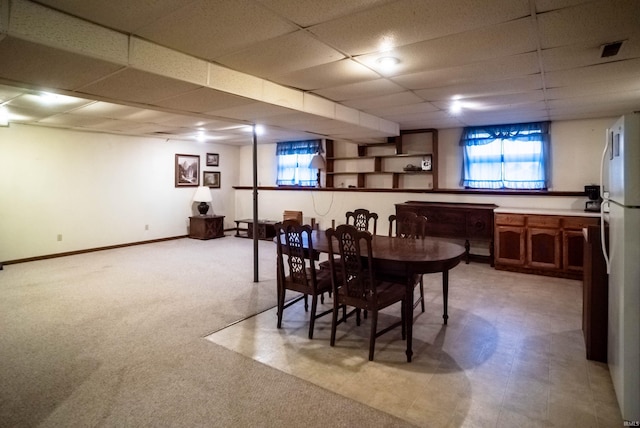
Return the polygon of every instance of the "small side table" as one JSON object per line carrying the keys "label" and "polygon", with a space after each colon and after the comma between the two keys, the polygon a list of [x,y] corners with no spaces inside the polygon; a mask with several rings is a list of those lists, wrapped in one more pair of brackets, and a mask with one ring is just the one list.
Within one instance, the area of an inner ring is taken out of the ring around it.
{"label": "small side table", "polygon": [[224,237],[224,216],[212,215],[201,215],[190,217],[189,237],[191,238],[204,240],[222,237]]}

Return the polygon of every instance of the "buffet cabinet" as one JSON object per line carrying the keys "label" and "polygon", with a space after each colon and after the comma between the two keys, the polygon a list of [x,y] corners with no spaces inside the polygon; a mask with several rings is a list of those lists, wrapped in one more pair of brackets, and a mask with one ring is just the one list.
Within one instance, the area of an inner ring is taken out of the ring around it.
{"label": "buffet cabinet", "polygon": [[595,217],[504,213],[495,213],[495,267],[499,269],[576,279],[582,279],[583,270],[584,240],[582,229],[599,223],[599,218]]}
{"label": "buffet cabinet", "polygon": [[[466,264],[472,258],[476,260],[488,262],[493,266],[494,226],[494,210],[498,206],[491,204],[459,203],[448,203],[412,201],[396,204],[396,215],[408,211],[427,217],[426,236],[460,239],[464,240],[466,252]],[[470,249],[470,241],[481,241],[486,243],[489,255],[471,254]]]}

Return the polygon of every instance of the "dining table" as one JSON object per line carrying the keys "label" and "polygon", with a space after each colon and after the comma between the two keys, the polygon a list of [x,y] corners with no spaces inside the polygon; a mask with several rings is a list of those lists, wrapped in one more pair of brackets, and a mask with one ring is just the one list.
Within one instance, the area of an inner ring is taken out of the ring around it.
{"label": "dining table", "polygon": [[[446,326],[448,319],[448,303],[449,271],[458,265],[465,255],[466,251],[462,245],[439,238],[409,239],[379,235],[373,235],[372,248],[373,265],[376,273],[383,275],[391,275],[406,278],[406,291],[404,309],[407,322],[406,331],[406,353],[407,361],[411,362],[413,353],[412,348],[414,285],[415,274],[442,273],[443,308],[443,319]],[[314,252],[329,253],[329,241],[324,231],[314,230],[312,236]]]}

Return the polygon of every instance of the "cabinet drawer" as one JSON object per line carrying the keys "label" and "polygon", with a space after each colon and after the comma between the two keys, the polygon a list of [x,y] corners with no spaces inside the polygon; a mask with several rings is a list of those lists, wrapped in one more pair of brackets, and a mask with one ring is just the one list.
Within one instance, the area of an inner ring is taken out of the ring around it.
{"label": "cabinet drawer", "polygon": [[525,216],[516,214],[495,214],[495,220],[496,224],[508,225],[517,226],[524,226],[525,222]]}
{"label": "cabinet drawer", "polygon": [[561,217],[551,216],[542,216],[532,215],[528,217],[528,226],[537,227],[560,228],[561,221]]}
{"label": "cabinet drawer", "polygon": [[593,225],[598,225],[600,219],[589,217],[565,217],[563,220],[563,224],[564,228],[569,229],[578,229],[580,230],[588,226]]}

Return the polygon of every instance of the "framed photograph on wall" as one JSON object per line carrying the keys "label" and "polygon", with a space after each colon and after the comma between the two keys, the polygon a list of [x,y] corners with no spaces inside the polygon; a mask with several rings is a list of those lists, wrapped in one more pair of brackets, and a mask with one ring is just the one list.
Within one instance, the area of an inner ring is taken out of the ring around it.
{"label": "framed photograph on wall", "polygon": [[204,186],[208,186],[210,188],[220,188],[220,172],[203,171],[203,184]]}
{"label": "framed photograph on wall", "polygon": [[206,166],[219,166],[219,154],[215,153],[207,153],[206,156]]}
{"label": "framed photograph on wall", "polygon": [[200,155],[176,154],[175,157],[175,187],[195,187],[199,186],[200,159]]}

